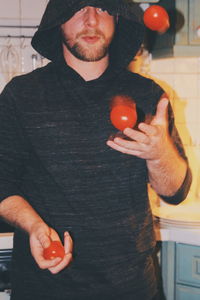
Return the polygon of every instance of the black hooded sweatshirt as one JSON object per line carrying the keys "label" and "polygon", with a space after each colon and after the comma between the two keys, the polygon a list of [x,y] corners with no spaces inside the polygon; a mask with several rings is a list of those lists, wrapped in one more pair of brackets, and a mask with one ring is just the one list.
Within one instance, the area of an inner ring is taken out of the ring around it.
{"label": "black hooded sweatshirt", "polygon": [[[136,102],[139,118],[155,114],[157,103],[163,93],[162,89],[151,80],[127,71],[127,66],[138,50],[143,40],[144,28],[138,17],[140,13],[138,6],[121,0],[50,0],[38,30],[32,40],[33,47],[40,53],[51,61],[48,65],[25,75],[14,78],[6,87],[0,97],[0,201],[11,195],[21,195],[28,201],[49,226],[54,227],[62,239],[64,231],[69,230],[74,242],[73,260],[70,265],[58,274],[53,275],[47,270],[40,270],[30,253],[28,235],[19,229],[15,230],[12,269],[12,300],[108,300],[151,299],[156,293],[157,288],[152,257],[155,241],[152,216],[147,193],[148,175],[145,160],[113,150],[106,145],[107,138],[118,131],[112,125],[109,118],[111,97],[118,94],[130,96]],[[112,15],[118,15],[118,22],[114,39],[110,47],[110,65],[98,79],[86,81],[65,63],[62,53],[60,33],[60,25],[72,17],[74,13],[84,6],[92,6],[104,8]],[[190,172],[188,171],[183,185],[174,197],[162,197],[170,203],[177,204],[186,197],[190,184]],[[186,159],[182,145],[175,129],[172,114],[170,114],[169,129],[180,154]]]}

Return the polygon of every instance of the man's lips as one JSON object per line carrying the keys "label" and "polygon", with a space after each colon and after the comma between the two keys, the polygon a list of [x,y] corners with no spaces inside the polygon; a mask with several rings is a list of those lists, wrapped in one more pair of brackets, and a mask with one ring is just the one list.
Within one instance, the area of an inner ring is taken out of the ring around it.
{"label": "man's lips", "polygon": [[93,44],[97,42],[100,38],[100,37],[96,35],[94,36],[86,36],[88,35],[82,37],[82,39],[86,42],[90,44]]}

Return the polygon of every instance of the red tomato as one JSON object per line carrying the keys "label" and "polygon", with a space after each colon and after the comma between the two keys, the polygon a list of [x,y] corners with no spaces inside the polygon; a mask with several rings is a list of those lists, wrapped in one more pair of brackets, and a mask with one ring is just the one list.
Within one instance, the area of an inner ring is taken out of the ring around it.
{"label": "red tomato", "polygon": [[63,258],[65,254],[64,248],[61,242],[59,241],[52,241],[49,247],[44,249],[43,254],[44,258],[48,260],[55,259],[53,258],[59,257]]}
{"label": "red tomato", "polygon": [[159,31],[157,32],[163,33],[168,29],[170,25],[169,18],[167,11],[162,7],[158,5],[152,5],[146,9],[143,16],[144,24],[150,29],[154,31]]}
{"label": "red tomato", "polygon": [[129,96],[121,94],[117,94],[119,95],[115,95],[111,100],[111,109],[117,105],[122,105],[132,107],[135,109],[135,103],[133,99]]}
{"label": "red tomato", "polygon": [[110,119],[114,127],[115,127],[121,131],[128,127],[131,128],[136,124],[137,120],[137,115],[135,107],[136,106],[132,107],[125,105],[115,105],[111,111],[110,115]]}

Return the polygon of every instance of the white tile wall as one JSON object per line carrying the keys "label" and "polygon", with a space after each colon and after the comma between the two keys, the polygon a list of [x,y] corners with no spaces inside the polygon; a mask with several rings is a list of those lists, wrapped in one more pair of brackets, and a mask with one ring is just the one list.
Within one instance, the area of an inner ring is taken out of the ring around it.
{"label": "white tile wall", "polygon": [[[21,0],[21,16],[22,20],[27,19],[37,19],[35,20],[41,19],[43,13],[45,9],[46,5],[48,1],[46,0],[36,0],[32,1],[28,0]],[[12,1],[14,0],[10,0]]]}
{"label": "white tile wall", "polygon": [[184,74],[196,74],[198,71],[198,58],[189,57],[187,58],[177,58],[174,60],[172,60],[172,62],[174,65],[174,70],[177,75],[177,73]]}
{"label": "white tile wall", "polygon": [[[143,75],[154,79],[165,91],[168,95],[175,114],[175,122],[184,145],[185,150],[188,157],[193,175],[193,182],[188,196],[183,205],[193,202],[200,204],[200,57],[178,57],[174,58],[170,58],[153,60],[150,61],[150,66],[146,68],[146,72],[140,71]],[[138,73],[138,61],[141,66],[142,64],[142,60],[140,56],[135,63],[132,63],[130,69]],[[158,200],[153,200],[153,203],[160,203],[161,206],[167,206],[163,202],[157,199]],[[143,71],[143,68],[139,69]],[[145,58],[146,60],[146,53]]]}
{"label": "white tile wall", "polygon": [[200,148],[200,57],[187,57],[185,58],[175,58],[155,60],[151,61],[150,76],[155,77],[158,83],[160,83],[165,90],[167,90],[171,100],[175,114],[176,125],[183,142],[189,160],[193,175],[193,183],[188,197],[185,202],[199,202],[200,200]]}
{"label": "white tile wall", "polygon": [[[12,76],[29,72],[33,69],[33,64],[32,55],[36,55],[35,50],[31,46],[31,38],[11,38],[7,37],[8,35],[21,36],[32,36],[36,30],[36,28],[25,28],[19,27],[24,25],[33,26],[38,26],[46,6],[49,0],[0,0],[0,36],[6,36],[4,38],[0,37],[0,91],[5,87],[6,82],[10,80]],[[37,66],[41,66],[41,62],[44,64],[44,60],[41,61],[41,59],[40,55],[37,55]],[[9,54],[9,60],[3,59],[8,52]],[[16,26],[16,28],[2,27],[4,26]],[[17,64],[17,70],[13,67]],[[7,72],[9,68],[10,72]],[[11,66],[11,61],[12,63],[12,69]]]}
{"label": "white tile wall", "polygon": [[197,97],[198,86],[197,85],[197,73],[190,74],[184,73],[175,73],[176,75],[174,79],[174,87],[180,97],[184,97],[188,98],[188,99]]}
{"label": "white tile wall", "polygon": [[20,9],[19,0],[0,0],[0,8],[1,6],[0,13],[0,18],[3,19],[19,19],[20,17]]}

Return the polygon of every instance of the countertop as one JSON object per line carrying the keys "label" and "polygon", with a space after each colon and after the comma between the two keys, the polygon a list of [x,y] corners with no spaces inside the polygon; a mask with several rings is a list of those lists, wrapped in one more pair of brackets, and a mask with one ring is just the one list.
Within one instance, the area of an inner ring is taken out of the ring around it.
{"label": "countertop", "polygon": [[0,250],[3,249],[12,249],[13,247],[13,233],[0,233]]}
{"label": "countertop", "polygon": [[[191,228],[191,225],[188,229],[187,226],[181,227],[183,228],[174,225],[174,224],[165,225],[161,224],[160,224],[157,219],[155,223],[155,227],[156,239],[159,241],[173,241],[181,243],[191,244],[200,246],[200,227],[198,228]],[[0,233],[0,249],[12,249],[13,245],[13,233]]]}
{"label": "countertop", "polygon": [[155,218],[155,229],[157,240],[164,241],[173,241],[183,243],[191,244],[200,246],[200,203],[196,202],[197,203],[187,202],[187,201],[175,206],[162,203],[160,206],[155,206],[157,205],[152,206],[152,211]]}
{"label": "countertop", "polygon": [[[164,205],[159,207],[153,206],[152,210],[155,220],[155,229],[156,237],[158,241],[173,241],[181,243],[191,244],[200,246],[200,204],[196,203],[191,205],[187,204],[183,204],[175,206]],[[13,233],[0,233],[0,249],[11,249],[13,246]]]}
{"label": "countertop", "polygon": [[159,241],[172,241],[180,243],[190,244],[200,246],[200,227],[198,228],[187,228],[186,226],[183,228],[179,228],[172,225],[165,226],[157,224],[155,226],[156,239]]}

